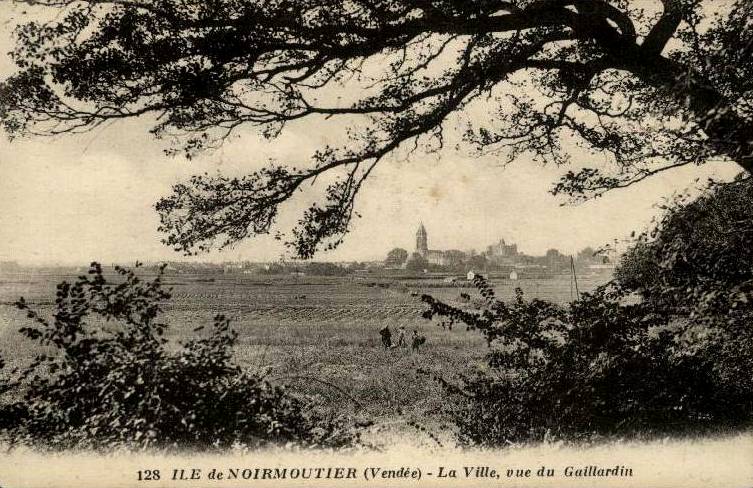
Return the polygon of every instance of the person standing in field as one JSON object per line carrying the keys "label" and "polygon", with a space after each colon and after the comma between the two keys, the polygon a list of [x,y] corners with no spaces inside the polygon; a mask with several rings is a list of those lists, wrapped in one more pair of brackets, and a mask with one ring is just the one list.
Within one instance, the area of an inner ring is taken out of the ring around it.
{"label": "person standing in field", "polygon": [[381,328],[379,332],[381,337],[382,343],[385,349],[389,349],[392,346],[391,341],[391,332],[387,324],[382,328]]}
{"label": "person standing in field", "polygon": [[398,330],[398,334],[397,347],[407,347],[407,344],[405,328],[402,324]]}
{"label": "person standing in field", "polygon": [[414,329],[412,335],[412,342],[411,344],[412,348],[412,352],[419,352],[419,349],[421,345],[425,343],[426,340],[425,336],[421,336],[419,335],[417,330]]}

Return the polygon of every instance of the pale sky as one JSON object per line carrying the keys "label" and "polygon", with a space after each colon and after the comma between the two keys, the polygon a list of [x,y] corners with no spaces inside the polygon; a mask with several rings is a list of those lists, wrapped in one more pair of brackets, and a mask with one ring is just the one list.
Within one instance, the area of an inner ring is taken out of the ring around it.
{"label": "pale sky", "polygon": [[[219,150],[191,161],[163,156],[167,141],[155,141],[147,132],[149,120],[119,122],[87,134],[9,142],[3,135],[0,140],[0,258],[25,263],[43,262],[82,263],[97,260],[104,263],[188,259],[159,243],[158,218],[152,204],[191,174],[207,172],[239,175],[261,167],[272,158],[301,166],[307,156],[330,139],[323,123],[315,121],[292,124],[284,136],[269,142],[249,131]],[[716,163],[680,169],[656,177],[631,188],[611,192],[602,198],[575,206],[560,206],[564,202],[547,192],[567,168],[543,167],[522,159],[503,169],[493,156],[478,158],[450,149],[429,156],[420,151],[385,159],[367,182],[357,202],[362,218],[355,220],[343,246],[332,252],[318,254],[317,260],[381,260],[393,246],[414,250],[416,228],[421,220],[427,229],[430,249],[482,249],[501,238],[518,244],[519,251],[538,255],[553,247],[571,254],[586,246],[598,246],[646,228],[658,211],[655,206],[664,198],[710,176],[729,178],[739,170],[733,163]],[[285,250],[281,243],[268,237],[239,243],[235,248],[191,258],[198,261],[277,260]],[[281,216],[281,230],[289,230],[304,209],[305,194],[286,207]],[[0,77],[4,78],[11,68],[6,57],[0,59]]]}

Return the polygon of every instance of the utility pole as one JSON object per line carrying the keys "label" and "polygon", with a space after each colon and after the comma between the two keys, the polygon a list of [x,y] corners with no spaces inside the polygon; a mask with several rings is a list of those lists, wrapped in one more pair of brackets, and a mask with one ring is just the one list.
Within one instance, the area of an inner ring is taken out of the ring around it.
{"label": "utility pole", "polygon": [[[570,257],[571,264],[572,280],[574,282],[575,286],[576,298],[579,298],[579,291],[578,286],[577,277],[574,264],[574,259],[572,255]],[[572,298],[572,285],[571,287],[571,300]]]}

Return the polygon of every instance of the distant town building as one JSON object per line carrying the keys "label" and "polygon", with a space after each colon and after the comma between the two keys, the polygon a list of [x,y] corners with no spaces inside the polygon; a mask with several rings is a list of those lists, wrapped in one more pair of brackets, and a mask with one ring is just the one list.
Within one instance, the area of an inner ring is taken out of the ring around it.
{"label": "distant town building", "polygon": [[445,251],[439,250],[430,250],[428,247],[428,234],[423,224],[421,222],[416,234],[416,252],[428,261],[429,264],[444,266],[454,266],[461,265],[467,260],[467,254],[459,250],[449,250]]}
{"label": "distant town building", "polygon": [[[549,249],[544,255],[534,256],[519,252],[517,244],[501,240],[486,247],[484,252],[477,254],[473,251],[468,253],[458,250],[434,250],[429,248],[428,232],[422,222],[416,232],[416,242],[415,251],[412,256],[402,267],[410,267],[410,263],[424,261],[423,266],[430,265],[456,271],[479,270],[484,271],[495,270],[507,273],[512,281],[523,277],[546,274],[551,275],[555,274],[570,273],[573,267],[578,272],[588,271],[599,272],[613,268],[616,258],[607,259],[589,247],[583,249],[575,257],[565,254],[554,248]],[[470,272],[468,280],[473,279]]]}
{"label": "distant town building", "polygon": [[507,244],[504,239],[500,239],[498,243],[488,246],[485,254],[487,259],[492,265],[503,266],[512,266],[518,261],[519,255],[517,244]]}
{"label": "distant town building", "polygon": [[429,253],[428,246],[428,235],[423,223],[420,223],[416,235],[416,252],[420,254],[425,257]]}

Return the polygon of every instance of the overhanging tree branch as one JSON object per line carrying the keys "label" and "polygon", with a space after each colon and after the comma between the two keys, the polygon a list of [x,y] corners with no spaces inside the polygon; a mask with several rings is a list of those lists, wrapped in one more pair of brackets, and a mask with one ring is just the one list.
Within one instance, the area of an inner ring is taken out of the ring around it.
{"label": "overhanging tree branch", "polygon": [[[616,172],[593,184],[569,186],[566,191],[595,194],[589,189],[622,185],[641,180],[658,169],[700,163],[699,157],[726,157],[753,172],[753,55],[736,42],[750,27],[750,9],[743,0],[733,3],[727,19],[708,19],[706,32],[698,29],[709,8],[702,1],[662,0],[664,9],[657,22],[649,12],[622,0],[492,0],[474,3],[463,0],[348,0],[289,0],[271,3],[260,0],[15,0],[36,9],[58,9],[57,19],[47,23],[30,22],[19,27],[15,52],[16,72],[0,84],[0,120],[9,136],[86,131],[107,121],[150,115],[156,118],[153,134],[182,140],[176,149],[189,155],[217,147],[240,126],[256,126],[265,137],[276,137],[289,123],[306,119],[358,118],[353,148],[327,148],[297,169],[278,164],[239,180],[197,177],[158,204],[167,243],[185,252],[208,249],[217,238],[220,246],[272,230],[279,206],[293,197],[302,184],[330,171],[341,177],[325,190],[323,202],[308,209],[289,242],[300,256],[339,244],[353,215],[355,195],[378,161],[406,141],[432,137],[441,144],[443,125],[450,116],[463,117],[469,104],[481,104],[478,95],[484,93],[489,119],[472,118],[466,139],[477,149],[499,151],[509,161],[525,153],[542,162],[569,163],[564,140],[577,142]],[[332,93],[345,88],[357,96],[334,103]]]}

